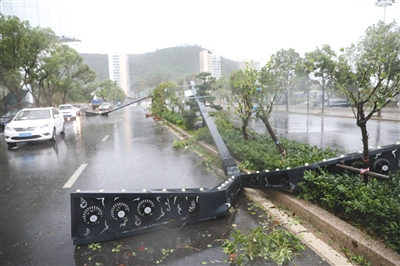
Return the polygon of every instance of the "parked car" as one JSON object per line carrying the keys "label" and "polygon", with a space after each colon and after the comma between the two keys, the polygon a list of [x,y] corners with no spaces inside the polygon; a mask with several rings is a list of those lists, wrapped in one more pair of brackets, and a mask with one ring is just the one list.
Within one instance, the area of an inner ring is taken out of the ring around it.
{"label": "parked car", "polygon": [[12,121],[5,126],[4,134],[5,140],[9,146],[14,146],[20,142],[39,141],[46,140],[55,141],[56,134],[63,134],[65,124],[63,117],[55,107],[47,107],[45,108],[26,108],[19,111]]}
{"label": "parked car", "polygon": [[[351,106],[348,100],[342,99],[328,99],[330,100],[326,100],[324,106],[327,107],[349,107]],[[321,107],[321,104],[319,104],[318,107]]]}
{"label": "parked car", "polygon": [[0,125],[1,129],[3,129],[4,131],[5,126],[12,120],[19,111],[20,110],[15,109],[13,110],[11,110],[4,115],[0,118]]}
{"label": "parked car", "polygon": [[73,107],[75,108],[77,116],[78,115],[80,115],[86,113],[86,111],[88,108],[88,106],[84,104],[74,104]]}
{"label": "parked car", "polygon": [[74,105],[68,104],[63,104],[59,106],[58,109],[62,115],[63,115],[64,119],[68,120],[72,119],[76,119],[77,114],[76,109],[72,106]]}
{"label": "parked car", "polygon": [[103,102],[99,107],[99,111],[110,111],[114,108],[113,107],[112,103],[108,102]]}

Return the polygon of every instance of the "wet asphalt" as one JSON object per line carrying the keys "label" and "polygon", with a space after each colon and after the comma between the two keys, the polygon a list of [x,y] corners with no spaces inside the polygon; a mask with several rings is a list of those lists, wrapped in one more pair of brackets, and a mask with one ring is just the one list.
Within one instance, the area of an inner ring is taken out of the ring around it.
{"label": "wet asphalt", "polygon": [[[0,145],[1,181],[0,206],[1,210],[0,221],[1,226],[0,265],[212,265],[228,265],[228,255],[224,254],[221,245],[222,240],[231,237],[230,227],[235,224],[244,232],[250,228],[255,228],[268,219],[263,212],[258,210],[241,192],[236,200],[233,213],[225,217],[184,226],[179,228],[161,228],[154,232],[112,241],[102,242],[95,246],[91,245],[73,246],[71,238],[71,221],[69,193],[77,189],[112,191],[126,189],[212,187],[220,183],[224,177],[209,172],[195,153],[172,149],[174,135],[160,123],[145,117],[145,109],[140,106],[132,106],[111,113],[107,116],[78,117],[76,121],[67,121],[65,136],[58,136],[56,143],[35,143],[21,144],[15,149],[9,149],[1,135]],[[295,265],[328,265],[325,261],[308,248],[294,259]],[[62,188],[81,165],[86,167],[70,188]],[[247,265],[275,265],[268,261],[255,261]],[[274,221],[269,221],[270,226],[274,226]]]}
{"label": "wet asphalt", "polygon": [[[358,152],[363,149],[360,129],[356,124],[355,118],[350,116],[348,117],[299,114],[287,114],[284,112],[273,112],[271,117],[270,122],[278,137],[283,137],[300,142],[309,144],[324,149],[329,148],[340,151],[343,154]],[[369,136],[369,148],[374,149],[380,146],[390,145],[400,141],[400,124],[398,121],[382,120],[374,120],[372,119],[367,122],[367,129]],[[249,127],[252,131],[268,134],[265,125],[260,121],[251,120]]]}

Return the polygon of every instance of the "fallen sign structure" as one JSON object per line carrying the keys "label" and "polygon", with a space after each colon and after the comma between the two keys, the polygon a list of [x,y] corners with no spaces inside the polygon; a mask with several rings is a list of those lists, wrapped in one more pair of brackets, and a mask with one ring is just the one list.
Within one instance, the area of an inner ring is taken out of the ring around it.
{"label": "fallen sign structure", "polygon": [[[355,168],[362,160],[362,153],[354,153],[291,169],[278,170],[267,172],[246,173],[240,172],[235,162],[218,132],[203,103],[195,98],[198,102],[202,115],[213,138],[221,158],[227,179],[214,188],[192,188],[137,190],[107,192],[103,191],[75,191],[70,194],[71,202],[71,208],[72,238],[75,245],[85,244],[94,242],[111,240],[143,233],[165,226],[181,226],[187,224],[215,218],[229,214],[229,209],[240,191],[244,187],[265,190],[281,190],[294,191],[298,190],[297,184],[301,182],[305,171],[314,171],[320,169],[339,174],[345,171],[356,171],[366,174],[376,174],[383,178],[390,173],[394,173],[400,169],[400,143],[386,146],[371,150],[369,158],[370,168],[368,172]],[[195,90],[195,83],[191,82],[192,89]]]}
{"label": "fallen sign structure", "polygon": [[91,109],[86,110],[86,116],[98,116],[96,115],[104,116],[108,116],[108,114],[123,108],[129,106],[138,102],[140,102],[146,99],[151,98],[151,96],[147,96],[147,97],[142,98],[138,100],[127,103],[129,104],[122,105],[112,109],[113,110],[106,111],[102,111]]}

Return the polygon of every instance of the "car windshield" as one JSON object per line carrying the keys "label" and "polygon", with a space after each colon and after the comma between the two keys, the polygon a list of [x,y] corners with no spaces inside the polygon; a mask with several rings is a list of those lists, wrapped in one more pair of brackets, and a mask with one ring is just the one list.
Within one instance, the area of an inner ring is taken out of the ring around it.
{"label": "car windshield", "polygon": [[20,112],[14,120],[16,121],[25,120],[44,119],[48,119],[51,117],[50,112],[49,110],[24,110]]}
{"label": "car windshield", "polygon": [[59,108],[60,110],[73,109],[73,107],[71,106],[60,106]]}
{"label": "car windshield", "polygon": [[5,116],[15,116],[18,112],[18,110],[12,110],[8,112]]}

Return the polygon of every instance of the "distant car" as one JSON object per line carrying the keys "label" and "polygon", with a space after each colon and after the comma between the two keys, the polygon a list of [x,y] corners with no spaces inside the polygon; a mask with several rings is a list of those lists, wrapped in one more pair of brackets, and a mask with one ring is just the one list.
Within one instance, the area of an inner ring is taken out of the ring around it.
{"label": "distant car", "polygon": [[113,109],[113,105],[109,102],[103,102],[99,107],[99,111],[111,111]]}
{"label": "distant car", "polygon": [[310,103],[307,101],[305,101],[298,104],[299,105],[307,105]]}
{"label": "distant car", "polygon": [[64,119],[68,120],[73,119],[75,120],[77,115],[76,109],[70,104],[63,104],[59,106],[58,109],[62,115],[63,115]]}
{"label": "distant car", "polygon": [[47,107],[45,108],[26,108],[19,111],[12,121],[5,126],[4,134],[5,140],[9,146],[15,146],[16,143],[34,141],[39,141],[46,140],[55,141],[56,134],[63,134],[65,124],[63,117],[55,107]]}
{"label": "distant car", "polygon": [[[328,99],[330,100],[326,100],[324,106],[327,107],[350,107],[351,105],[348,100],[342,99]],[[319,104],[318,107],[320,107],[323,105]]]}
{"label": "distant car", "polygon": [[0,118],[0,125],[1,129],[3,129],[4,131],[5,126],[12,120],[19,111],[20,110],[14,109],[16,110],[11,110]]}
{"label": "distant car", "polygon": [[86,111],[88,108],[88,106],[83,104],[74,104],[73,107],[75,108],[76,112],[76,113],[78,116],[84,113],[86,113]]}

